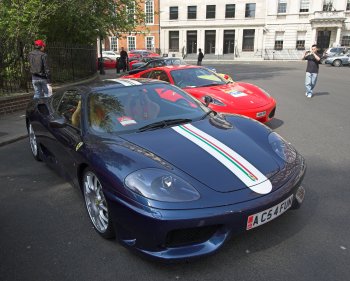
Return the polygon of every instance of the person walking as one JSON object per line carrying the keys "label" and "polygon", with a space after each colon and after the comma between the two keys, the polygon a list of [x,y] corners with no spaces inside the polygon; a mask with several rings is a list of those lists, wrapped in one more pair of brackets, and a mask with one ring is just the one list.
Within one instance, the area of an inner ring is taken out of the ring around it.
{"label": "person walking", "polygon": [[34,98],[48,97],[52,95],[51,75],[48,63],[48,55],[44,52],[46,45],[43,40],[35,40],[34,43],[34,50],[29,53],[28,58],[30,66],[30,71],[32,75],[32,82],[34,90]]}
{"label": "person walking", "polygon": [[307,98],[312,98],[313,94],[313,89],[315,88],[318,76],[319,68],[319,64],[321,63],[322,55],[323,54],[318,53],[317,46],[317,45],[313,44],[310,50],[311,51],[307,51],[304,53],[303,60],[307,60],[307,64],[305,80],[305,84],[306,92],[305,94]]}
{"label": "person walking", "polygon": [[[118,64],[118,68],[123,70],[124,73],[127,69],[128,71],[128,55],[126,51],[125,52],[124,47],[121,47],[120,56]],[[119,63],[121,64],[119,67]]]}
{"label": "person walking", "polygon": [[199,51],[197,61],[197,65],[200,66],[202,65],[202,61],[204,57],[204,53],[203,55],[202,51],[200,47],[198,50]]}

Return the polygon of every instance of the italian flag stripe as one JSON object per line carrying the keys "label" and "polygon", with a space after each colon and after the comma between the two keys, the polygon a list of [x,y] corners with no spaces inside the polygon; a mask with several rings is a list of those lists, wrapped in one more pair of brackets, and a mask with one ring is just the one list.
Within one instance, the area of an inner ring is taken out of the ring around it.
{"label": "italian flag stripe", "polygon": [[[171,128],[177,132],[203,149],[210,154],[220,162],[241,180],[246,186],[259,193],[265,194],[271,191],[272,188],[271,184],[265,176],[251,164],[245,159],[221,142],[190,124],[177,126]],[[260,184],[267,181],[267,184]]]}

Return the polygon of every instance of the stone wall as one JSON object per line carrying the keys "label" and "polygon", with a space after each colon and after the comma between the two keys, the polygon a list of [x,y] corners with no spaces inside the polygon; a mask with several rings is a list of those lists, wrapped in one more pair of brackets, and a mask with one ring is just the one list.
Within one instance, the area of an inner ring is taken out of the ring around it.
{"label": "stone wall", "polygon": [[26,109],[28,102],[33,98],[33,94],[26,93],[24,94],[15,94],[7,96],[0,96],[0,115],[3,115],[22,110]]}

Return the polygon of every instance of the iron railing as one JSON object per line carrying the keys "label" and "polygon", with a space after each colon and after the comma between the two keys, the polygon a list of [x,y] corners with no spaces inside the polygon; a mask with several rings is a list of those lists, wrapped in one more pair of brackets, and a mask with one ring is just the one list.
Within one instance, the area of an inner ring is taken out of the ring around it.
{"label": "iron railing", "polygon": [[[79,80],[93,76],[97,70],[97,53],[95,45],[84,45],[57,43],[48,42],[47,49],[49,65],[52,75],[52,83],[65,83]],[[28,54],[33,48],[31,42],[28,44],[21,42],[9,44],[0,37],[0,95],[22,92],[28,92],[32,89],[31,78],[31,74],[29,73]]]}

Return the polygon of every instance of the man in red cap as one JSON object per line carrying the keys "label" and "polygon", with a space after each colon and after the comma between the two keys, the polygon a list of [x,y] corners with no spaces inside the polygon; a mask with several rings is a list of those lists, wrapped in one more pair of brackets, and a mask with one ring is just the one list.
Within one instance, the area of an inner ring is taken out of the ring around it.
{"label": "man in red cap", "polygon": [[48,57],[44,50],[46,46],[43,40],[35,40],[34,43],[34,50],[29,53],[30,71],[32,75],[32,82],[34,90],[34,98],[48,97],[52,95],[51,78],[50,70],[48,64]]}

